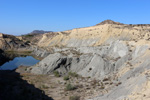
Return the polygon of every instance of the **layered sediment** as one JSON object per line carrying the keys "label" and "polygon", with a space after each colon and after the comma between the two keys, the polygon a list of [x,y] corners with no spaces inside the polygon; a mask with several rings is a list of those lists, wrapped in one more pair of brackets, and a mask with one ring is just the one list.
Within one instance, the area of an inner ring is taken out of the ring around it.
{"label": "layered sediment", "polygon": [[[133,98],[136,99],[133,94],[133,93],[137,95],[138,91],[137,90],[143,89],[149,80],[147,71],[149,71],[149,64],[150,64],[148,60],[150,56],[149,48],[150,48],[149,42],[150,34],[150,25],[129,25],[111,21],[107,20],[95,26],[75,29],[67,31],[54,33],[56,35],[52,35],[48,33],[43,35],[41,39],[37,44],[38,47],[44,48],[48,51],[53,49],[53,54],[50,54],[39,63],[29,69],[30,72],[36,74],[50,74],[54,72],[54,71],[58,71],[60,74],[64,75],[69,72],[75,72],[84,77],[90,77],[102,80],[102,79],[109,78],[115,80],[119,80],[120,84],[112,89],[107,89],[108,93],[104,94],[103,96],[99,96],[89,100],[101,100],[99,99],[108,100],[123,100],[127,98],[129,99]],[[139,98],[143,98],[148,100],[148,93],[143,96],[140,94]],[[136,87],[141,87],[139,88]]]}
{"label": "layered sediment", "polygon": [[[145,100],[149,100],[149,96],[148,91],[149,86],[150,66],[149,68],[150,62],[149,63],[150,55],[150,25],[130,25],[112,21],[111,20],[107,20],[103,22],[91,27],[79,28],[61,32],[52,32],[40,35],[41,36],[29,37],[33,40],[28,42],[30,50],[33,50],[34,54],[45,58],[35,65],[27,69],[27,71],[33,74],[41,74],[48,75],[54,73],[56,70],[61,76],[65,75],[70,72],[74,72],[84,77],[90,77],[99,80],[99,82],[103,82],[103,80],[108,81],[108,83],[112,85],[111,88],[106,88],[110,86],[105,84],[103,89],[108,92],[97,94],[97,97],[89,99],[90,100],[127,100],[125,99],[134,100],[140,100],[144,99]],[[11,45],[17,45],[16,48],[23,48],[20,44],[24,45],[25,41],[30,39],[21,40],[16,39],[15,41],[24,41],[19,43],[17,42],[12,42],[12,44],[9,39],[5,38],[1,35],[2,39],[0,43],[3,44],[1,47],[3,51],[7,48],[11,50]],[[6,47],[2,46],[6,44]]]}

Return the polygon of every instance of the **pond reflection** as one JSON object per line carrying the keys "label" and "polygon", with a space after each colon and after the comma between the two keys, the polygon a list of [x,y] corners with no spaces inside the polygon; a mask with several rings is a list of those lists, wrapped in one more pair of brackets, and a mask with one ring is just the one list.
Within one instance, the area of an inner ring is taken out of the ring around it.
{"label": "pond reflection", "polygon": [[0,70],[11,70],[15,69],[20,66],[22,65],[25,66],[31,66],[39,62],[41,60],[38,60],[31,56],[29,56],[22,54],[5,54],[5,57],[0,59],[5,59],[0,66]]}

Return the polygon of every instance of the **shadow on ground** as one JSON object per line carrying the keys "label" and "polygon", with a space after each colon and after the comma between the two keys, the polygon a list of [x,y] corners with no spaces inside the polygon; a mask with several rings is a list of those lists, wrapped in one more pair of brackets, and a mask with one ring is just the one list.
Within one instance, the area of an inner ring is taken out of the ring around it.
{"label": "shadow on ground", "polygon": [[35,86],[26,82],[28,81],[22,80],[22,79],[20,74],[14,71],[8,71],[0,70],[0,100],[53,100],[52,98],[47,96],[48,95],[45,95],[44,91],[41,90],[35,87],[33,87]]}

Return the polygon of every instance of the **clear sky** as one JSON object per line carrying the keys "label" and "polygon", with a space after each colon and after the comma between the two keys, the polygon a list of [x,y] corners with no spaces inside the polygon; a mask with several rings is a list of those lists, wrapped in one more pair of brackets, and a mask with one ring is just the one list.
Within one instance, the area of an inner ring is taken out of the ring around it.
{"label": "clear sky", "polygon": [[150,0],[0,0],[0,32],[10,34],[18,35],[28,33],[34,30],[58,31],[62,31],[71,29],[75,28],[91,26],[96,24],[104,20],[109,19],[123,23],[128,24],[150,24]]}

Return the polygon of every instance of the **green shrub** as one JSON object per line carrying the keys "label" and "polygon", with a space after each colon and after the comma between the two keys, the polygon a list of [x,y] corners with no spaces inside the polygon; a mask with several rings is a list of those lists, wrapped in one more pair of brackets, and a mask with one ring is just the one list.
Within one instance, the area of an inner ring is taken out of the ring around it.
{"label": "green shrub", "polygon": [[91,78],[89,75],[88,78]]}
{"label": "green shrub", "polygon": [[78,96],[71,96],[70,95],[69,100],[80,100],[80,97]]}
{"label": "green shrub", "polygon": [[54,75],[57,77],[60,77],[60,75],[58,71],[54,71]]}
{"label": "green shrub", "polygon": [[63,80],[64,79],[65,80],[69,80],[69,76],[64,76]]}
{"label": "green shrub", "polygon": [[77,73],[73,72],[69,72],[68,75],[74,77],[78,77],[79,75]]}
{"label": "green shrub", "polygon": [[41,88],[44,89],[48,89],[49,87],[45,85],[42,85]]}
{"label": "green shrub", "polygon": [[68,85],[67,83],[65,90],[68,91],[75,90],[76,88],[76,87],[69,83]]}
{"label": "green shrub", "polygon": [[27,71],[27,68],[25,68],[25,71]]}
{"label": "green shrub", "polygon": [[105,87],[103,83],[101,81],[101,85],[100,89],[105,89]]}

